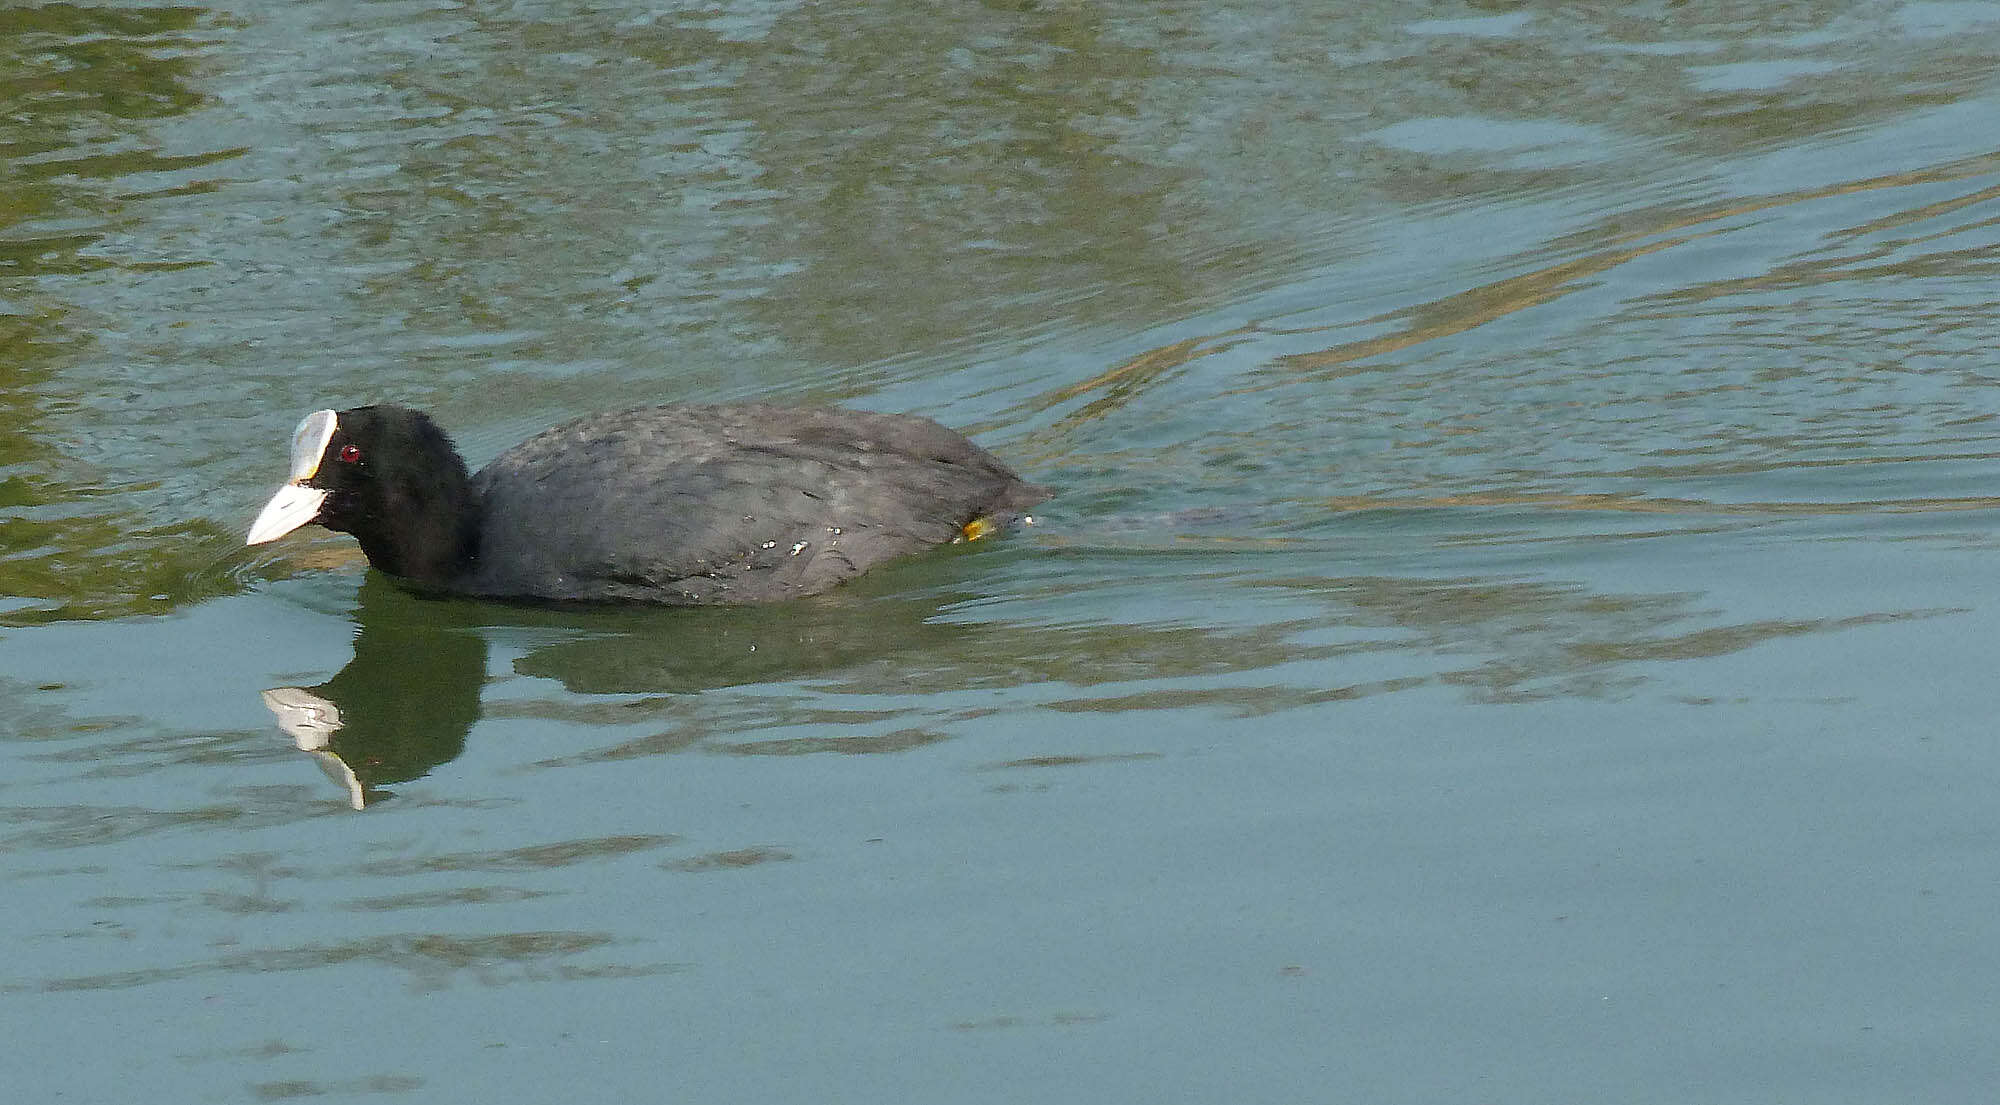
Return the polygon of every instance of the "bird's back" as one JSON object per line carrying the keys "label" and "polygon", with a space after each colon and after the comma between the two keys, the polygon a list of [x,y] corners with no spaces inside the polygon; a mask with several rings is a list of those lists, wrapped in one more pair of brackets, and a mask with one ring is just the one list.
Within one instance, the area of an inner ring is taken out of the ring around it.
{"label": "bird's back", "polygon": [[587,417],[547,430],[500,455],[473,479],[481,510],[479,555],[460,589],[497,596],[700,603],[769,601],[822,591],[880,562],[958,539],[967,524],[986,517],[1002,522],[1047,495],[961,435],[924,418],[836,409],[800,409],[748,404],[724,406],[660,406]]}

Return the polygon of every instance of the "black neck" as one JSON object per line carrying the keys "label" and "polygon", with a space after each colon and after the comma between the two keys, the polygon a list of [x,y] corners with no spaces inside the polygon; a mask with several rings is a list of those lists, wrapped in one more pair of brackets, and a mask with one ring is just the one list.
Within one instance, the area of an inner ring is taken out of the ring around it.
{"label": "black neck", "polygon": [[419,582],[441,583],[467,572],[478,553],[479,509],[461,466],[417,485],[390,489],[385,497],[391,505],[386,517],[398,520],[393,526],[358,525],[353,533],[371,564],[382,571]]}

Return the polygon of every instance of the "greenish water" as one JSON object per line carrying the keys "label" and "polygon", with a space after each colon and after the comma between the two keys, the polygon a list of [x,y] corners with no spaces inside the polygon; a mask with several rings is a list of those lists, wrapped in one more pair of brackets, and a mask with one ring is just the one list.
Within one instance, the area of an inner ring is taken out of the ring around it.
{"label": "greenish water", "polygon": [[[411,3],[0,10],[0,869],[7,896],[3,1081],[20,1100],[254,1101],[361,1096],[437,1100],[1975,1102],[1992,1092],[2000,757],[1993,745],[2000,453],[2000,4],[1265,5]],[[331,534],[241,547],[304,411],[388,399],[430,408],[476,463],[559,418],[640,402],[754,398],[920,412],[962,427],[1058,495],[1027,532],[899,565],[816,600],[753,610],[536,610],[412,597]]]}

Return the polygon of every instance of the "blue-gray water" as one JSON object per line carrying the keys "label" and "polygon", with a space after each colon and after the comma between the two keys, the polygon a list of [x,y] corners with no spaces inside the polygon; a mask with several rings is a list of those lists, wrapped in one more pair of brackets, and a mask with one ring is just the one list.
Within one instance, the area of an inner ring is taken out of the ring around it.
{"label": "blue-gray water", "polygon": [[[13,7],[0,11],[0,872],[6,898],[0,1072],[11,1100],[222,1102],[370,1096],[428,1101],[985,1102],[1980,1102],[2000,1076],[1995,712],[2000,562],[2000,3],[1279,4],[411,3]],[[920,412],[961,427],[1059,494],[1027,532],[899,565],[820,599],[754,610],[534,610],[410,597],[332,534],[240,547],[303,412],[385,399],[430,408],[477,462],[559,418],[640,402],[754,398]],[[281,730],[266,693],[337,709]]]}

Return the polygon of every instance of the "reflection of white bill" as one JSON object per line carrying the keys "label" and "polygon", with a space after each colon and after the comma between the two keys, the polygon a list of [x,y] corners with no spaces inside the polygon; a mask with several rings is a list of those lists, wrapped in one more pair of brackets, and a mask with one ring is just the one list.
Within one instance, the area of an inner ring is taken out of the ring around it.
{"label": "reflection of white bill", "polygon": [[350,768],[336,755],[326,749],[333,735],[343,726],[337,705],[302,688],[282,687],[265,690],[261,696],[264,703],[275,716],[280,729],[293,739],[297,747],[311,755],[327,776],[346,791],[351,809],[360,810],[366,805],[363,784]]}
{"label": "reflection of white bill", "polygon": [[331,738],[343,725],[337,705],[298,687],[282,687],[262,691],[262,700],[276,717],[280,729],[293,738],[298,748],[307,752],[323,749]]}

